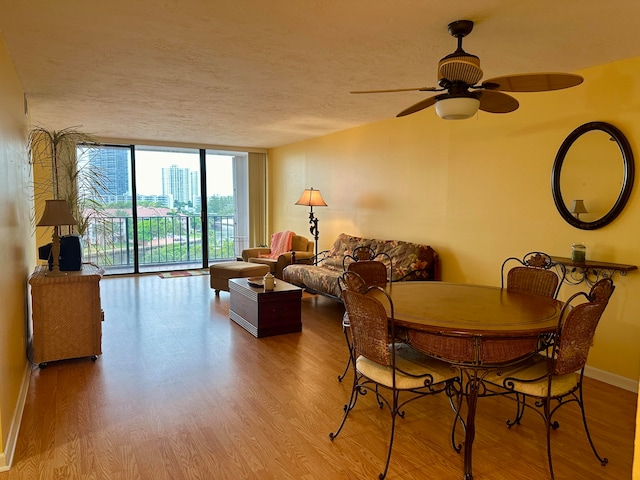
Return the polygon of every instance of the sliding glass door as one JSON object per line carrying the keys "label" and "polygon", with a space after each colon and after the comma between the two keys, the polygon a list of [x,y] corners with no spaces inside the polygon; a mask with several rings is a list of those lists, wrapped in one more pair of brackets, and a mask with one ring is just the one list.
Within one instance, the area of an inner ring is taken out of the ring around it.
{"label": "sliding glass door", "polygon": [[83,220],[77,229],[82,239],[82,258],[84,262],[90,262],[110,269],[111,273],[133,273],[134,257],[132,249],[134,240],[133,207],[131,192],[131,148],[127,146],[100,147],[90,146],[79,146],[77,152],[78,163],[91,172],[90,182],[82,182],[78,187],[79,196],[82,202]]}
{"label": "sliding glass door", "polygon": [[202,267],[202,240],[200,162],[200,151],[191,149],[173,149],[149,147],[135,147],[135,177],[137,208],[137,255],[140,273],[146,272],[192,268]]}
{"label": "sliding glass door", "polygon": [[95,214],[84,240],[84,260],[96,263],[104,267],[107,273],[141,273],[206,267],[212,262],[234,259],[245,246],[245,234],[238,235],[238,224],[246,232],[248,210],[246,202],[236,200],[236,192],[245,192],[247,188],[247,153],[209,150],[147,146],[99,146],[77,151],[101,172],[104,180],[101,195],[95,197]]}

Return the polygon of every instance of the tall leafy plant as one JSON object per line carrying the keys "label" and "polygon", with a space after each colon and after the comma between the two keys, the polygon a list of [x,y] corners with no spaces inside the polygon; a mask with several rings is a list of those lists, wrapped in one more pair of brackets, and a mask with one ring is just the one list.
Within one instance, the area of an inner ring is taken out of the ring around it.
{"label": "tall leafy plant", "polygon": [[[43,173],[34,183],[34,201],[44,204],[45,200],[53,198],[66,200],[76,221],[75,232],[84,237],[90,224],[97,223],[104,219],[102,196],[108,192],[106,178],[102,170],[89,160],[99,143],[92,135],[83,132],[72,126],[61,130],[51,130],[41,127],[35,127],[29,131],[28,144],[29,163],[33,166],[38,166],[42,172],[50,172],[50,177]],[[79,145],[83,154],[79,159],[77,154]]]}

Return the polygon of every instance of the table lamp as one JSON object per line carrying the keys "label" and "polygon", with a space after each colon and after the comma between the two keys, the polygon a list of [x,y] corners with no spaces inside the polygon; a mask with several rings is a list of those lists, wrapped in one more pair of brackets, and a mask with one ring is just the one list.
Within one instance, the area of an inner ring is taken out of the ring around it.
{"label": "table lamp", "polygon": [[320,192],[312,187],[309,189],[305,189],[299,200],[294,204],[299,205],[310,206],[309,220],[310,226],[310,234],[314,237],[315,245],[315,249],[314,264],[317,264],[318,246],[319,231],[318,228],[318,219],[314,217],[313,206],[327,206],[326,202],[323,199]]}
{"label": "table lamp", "polygon": [[578,200],[573,200],[572,208],[571,209],[571,213],[575,215],[576,219],[579,219],[579,215],[582,213],[589,213],[584,204],[584,201],[581,199],[576,199]]}
{"label": "table lamp", "polygon": [[51,277],[57,277],[65,275],[59,268],[60,243],[59,230],[59,226],[64,225],[76,225],[77,223],[70,210],[66,200],[46,200],[44,212],[36,226],[53,226],[52,245],[51,251],[52,259],[52,270],[46,274]]}

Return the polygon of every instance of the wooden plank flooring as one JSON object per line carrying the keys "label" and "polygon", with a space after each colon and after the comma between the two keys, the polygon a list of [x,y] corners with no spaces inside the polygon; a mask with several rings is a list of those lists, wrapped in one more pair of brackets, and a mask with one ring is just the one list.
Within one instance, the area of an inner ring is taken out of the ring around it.
{"label": "wooden plank flooring", "polygon": [[[342,305],[324,298],[307,296],[303,300],[303,332],[257,339],[228,319],[229,297],[226,291],[215,297],[207,276],[166,279],[152,276],[107,278],[100,282],[105,319],[103,326],[103,354],[95,363],[87,359],[51,363],[46,369],[34,368],[12,470],[0,474],[0,480],[67,480],[294,479],[299,480],[376,479],[384,460],[389,431],[389,414],[376,406],[373,398],[361,398],[339,437],[332,443],[327,435],[338,426],[350,389],[350,374],[344,383],[337,382],[347,355],[341,327]],[[552,433],[556,479],[631,479],[636,394],[588,379],[585,386],[591,431],[601,453],[609,458],[609,465],[601,467],[592,454],[583,431],[578,408],[568,404],[557,414],[562,428]],[[504,421],[513,410],[513,403],[501,398],[479,399],[473,475],[476,480],[548,479],[544,430],[540,417],[528,411],[519,427],[507,430]],[[462,479],[462,456],[453,451],[448,440],[452,414],[445,396],[433,396],[408,405],[405,418],[399,420],[388,479]]]}

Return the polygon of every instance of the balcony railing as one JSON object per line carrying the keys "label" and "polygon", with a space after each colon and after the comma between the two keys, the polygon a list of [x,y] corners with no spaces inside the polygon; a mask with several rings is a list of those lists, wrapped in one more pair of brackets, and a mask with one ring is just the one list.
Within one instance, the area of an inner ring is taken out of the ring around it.
{"label": "balcony railing", "polygon": [[[202,240],[203,231],[200,215],[177,215],[175,216],[146,216],[137,218],[139,267],[141,271],[148,267],[157,267],[157,270],[169,269],[184,265],[191,265],[195,268],[202,266],[203,259]],[[134,258],[134,224],[132,216],[115,216],[91,219],[82,241],[83,247],[83,261],[97,263],[107,270],[123,271],[123,267],[133,272]],[[235,245],[234,216],[210,215],[207,217],[208,235],[208,261],[228,260],[235,258]]]}

